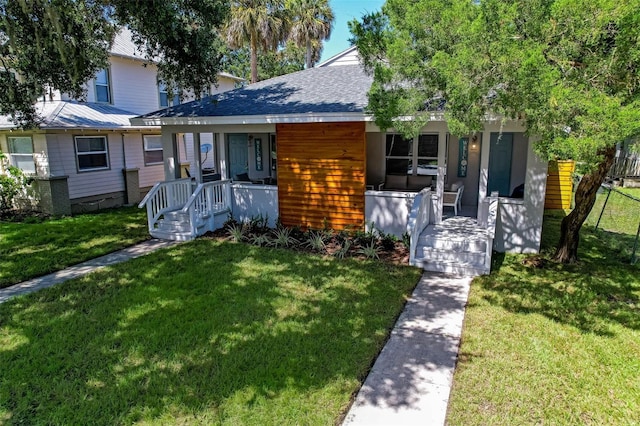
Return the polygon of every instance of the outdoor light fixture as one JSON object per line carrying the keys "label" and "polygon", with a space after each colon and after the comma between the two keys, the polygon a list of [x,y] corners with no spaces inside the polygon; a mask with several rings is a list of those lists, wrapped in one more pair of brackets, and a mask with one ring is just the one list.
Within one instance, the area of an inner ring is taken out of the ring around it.
{"label": "outdoor light fixture", "polygon": [[471,144],[471,148],[472,150],[476,150],[477,146],[477,142],[478,140],[477,135],[475,135],[472,137]]}

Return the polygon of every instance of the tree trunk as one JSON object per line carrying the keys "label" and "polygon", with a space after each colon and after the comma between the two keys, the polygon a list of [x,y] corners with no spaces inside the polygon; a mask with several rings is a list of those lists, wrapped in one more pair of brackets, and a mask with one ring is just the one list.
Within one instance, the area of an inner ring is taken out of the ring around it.
{"label": "tree trunk", "polygon": [[307,38],[306,45],[306,68],[308,69],[312,68],[313,65],[312,60],[312,47],[311,40]]}
{"label": "tree trunk", "polygon": [[562,221],[561,225],[560,240],[553,258],[554,261],[562,263],[575,263],[578,259],[577,255],[579,240],[579,233],[582,226],[592,209],[596,199],[597,192],[606,177],[608,172],[612,165],[615,155],[615,145],[602,150],[603,159],[594,171],[583,176],[576,190],[575,197],[575,207]]}
{"label": "tree trunk", "polygon": [[250,56],[251,78],[251,84],[258,82],[258,70],[257,47],[257,42],[254,36],[251,37]]}

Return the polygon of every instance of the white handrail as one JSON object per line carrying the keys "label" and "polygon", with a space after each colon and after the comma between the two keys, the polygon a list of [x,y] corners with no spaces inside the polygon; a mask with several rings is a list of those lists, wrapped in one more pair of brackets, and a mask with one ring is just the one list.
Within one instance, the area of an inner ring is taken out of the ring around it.
{"label": "white handrail", "polygon": [[418,240],[420,235],[425,228],[429,225],[430,219],[431,197],[431,190],[428,186],[419,192],[414,199],[410,214],[409,220],[406,228],[410,238],[410,255],[409,264],[414,266]]}
{"label": "white handrail", "polygon": [[188,213],[189,217],[191,232],[194,237],[197,234],[198,220],[209,217],[213,212],[223,210],[228,208],[230,199],[227,189],[231,180],[225,180],[199,184],[184,205],[181,211],[183,213]]}
{"label": "white handrail", "polygon": [[152,232],[158,219],[166,212],[179,209],[183,207],[190,197],[193,191],[195,181],[189,178],[160,182],[155,185],[143,199],[138,206],[140,208],[146,206],[149,231]]}

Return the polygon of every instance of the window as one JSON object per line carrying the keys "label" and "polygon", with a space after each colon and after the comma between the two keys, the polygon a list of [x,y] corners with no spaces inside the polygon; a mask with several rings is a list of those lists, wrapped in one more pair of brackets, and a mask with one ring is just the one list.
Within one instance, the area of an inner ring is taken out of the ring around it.
{"label": "window", "polygon": [[35,174],[36,170],[33,155],[33,145],[31,137],[7,137],[10,163],[14,166],[17,167],[26,173]]}
{"label": "window", "polygon": [[79,171],[88,171],[108,169],[109,168],[108,157],[107,138],[103,136],[92,136],[88,137],[82,136],[77,136],[75,139],[76,152],[78,168]]}
{"label": "window", "polygon": [[102,69],[96,74],[95,81],[96,101],[104,103],[111,103],[110,77],[109,74],[108,69]]}
{"label": "window", "polygon": [[405,138],[397,134],[388,134],[386,137],[386,174],[403,175],[401,174],[426,175],[437,175],[438,145],[438,135],[422,134],[415,139]]}
{"label": "window", "polygon": [[163,160],[163,150],[161,136],[159,135],[143,135],[144,151],[144,161],[145,165],[162,164]]}
{"label": "window", "polygon": [[[160,107],[164,107],[175,106],[180,104],[180,98],[177,93],[170,99],[169,94],[166,84],[160,82],[158,83],[159,93],[159,101]],[[180,92],[177,89],[176,92]]]}

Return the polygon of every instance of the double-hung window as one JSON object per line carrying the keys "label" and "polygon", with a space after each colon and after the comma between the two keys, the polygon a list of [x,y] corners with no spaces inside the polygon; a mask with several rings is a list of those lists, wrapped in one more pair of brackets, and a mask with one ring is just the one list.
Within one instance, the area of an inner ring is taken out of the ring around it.
{"label": "double-hung window", "polygon": [[32,138],[27,136],[21,137],[7,137],[10,163],[24,172],[30,174],[36,174],[36,169],[33,154],[33,147]]}
{"label": "double-hung window", "polygon": [[75,136],[75,142],[78,170],[82,172],[83,171],[105,170],[109,168],[108,149],[107,138],[104,136]]}
{"label": "double-hung window", "polygon": [[110,77],[108,69],[102,69],[96,74],[95,81],[95,85],[96,101],[103,103],[111,103],[111,96]]}
{"label": "double-hung window", "polygon": [[410,175],[437,175],[438,148],[438,135],[432,134],[422,134],[415,138],[406,138],[398,134],[387,134],[386,139],[386,174],[399,175],[409,174]]}
{"label": "double-hung window", "polygon": [[163,160],[163,150],[161,136],[157,135],[143,135],[144,153],[144,161],[146,165],[162,164]]}
{"label": "double-hung window", "polygon": [[159,93],[159,104],[162,108],[171,106],[175,106],[180,104],[180,99],[177,89],[175,94],[170,98],[168,89],[165,83],[160,82],[158,83]]}

